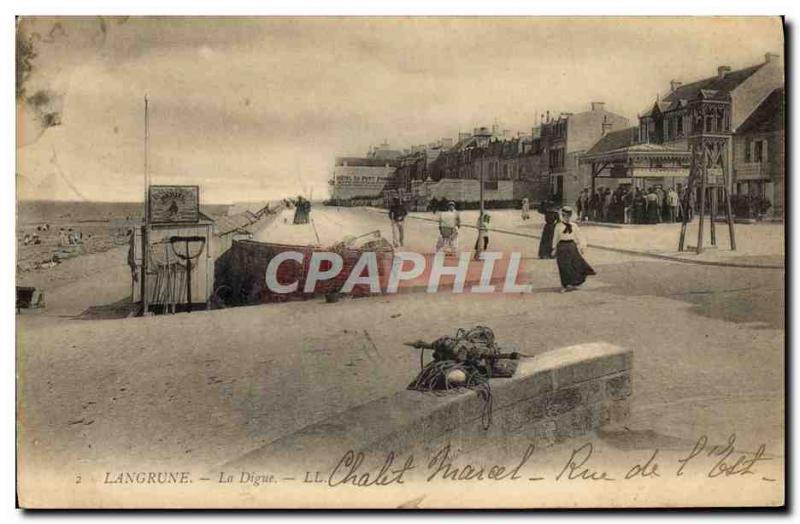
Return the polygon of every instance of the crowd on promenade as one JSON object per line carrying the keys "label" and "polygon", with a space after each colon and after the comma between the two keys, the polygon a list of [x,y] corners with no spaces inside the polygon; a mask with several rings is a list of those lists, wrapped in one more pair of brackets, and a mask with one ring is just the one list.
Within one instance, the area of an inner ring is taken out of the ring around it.
{"label": "crowd on promenade", "polygon": [[[592,193],[587,187],[582,191],[575,204],[578,216],[580,221],[590,221],[629,224],[654,224],[668,222],[677,222],[683,220],[683,208],[680,204],[686,196],[686,189],[679,184],[677,188],[671,187],[666,189],[661,185],[657,185],[644,189],[621,186],[613,190],[601,186]],[[692,193],[689,193],[690,201],[687,211],[689,215],[686,219],[691,220],[694,201]]]}

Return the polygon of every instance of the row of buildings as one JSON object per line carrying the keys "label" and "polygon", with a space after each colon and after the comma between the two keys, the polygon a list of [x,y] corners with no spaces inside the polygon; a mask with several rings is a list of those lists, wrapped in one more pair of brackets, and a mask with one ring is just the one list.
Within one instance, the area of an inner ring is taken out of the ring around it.
{"label": "row of buildings", "polygon": [[510,202],[526,197],[535,203],[549,198],[571,204],[584,188],[631,186],[637,187],[685,185],[691,162],[691,137],[702,135],[725,145],[713,156],[707,169],[711,178],[721,180],[722,165],[731,167],[730,191],[734,195],[751,195],[770,201],[772,215],[784,215],[785,159],[784,70],[779,55],[766,54],[763,62],[738,71],[721,65],[713,76],[687,83],[675,81],[639,114],[637,123],[607,109],[602,102],[592,102],[584,112],[541,115],[539,124],[516,136],[495,126],[475,128],[472,133],[460,133],[458,140],[444,139],[404,151],[391,150],[387,143],[373,149],[363,158],[337,158],[331,182],[331,199],[336,203],[372,203],[399,196],[423,209],[431,199],[445,198],[459,202],[477,202],[482,179],[485,201]]}

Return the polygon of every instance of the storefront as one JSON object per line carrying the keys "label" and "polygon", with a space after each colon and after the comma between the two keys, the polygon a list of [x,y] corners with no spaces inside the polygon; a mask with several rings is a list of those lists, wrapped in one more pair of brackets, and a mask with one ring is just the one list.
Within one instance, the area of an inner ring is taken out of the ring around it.
{"label": "storefront", "polygon": [[684,186],[688,180],[691,160],[691,152],[657,144],[635,144],[606,151],[596,147],[581,157],[580,163],[591,167],[591,188],[592,194],[599,185],[607,187],[629,185],[635,188],[646,189],[650,187],[660,186],[664,188]]}

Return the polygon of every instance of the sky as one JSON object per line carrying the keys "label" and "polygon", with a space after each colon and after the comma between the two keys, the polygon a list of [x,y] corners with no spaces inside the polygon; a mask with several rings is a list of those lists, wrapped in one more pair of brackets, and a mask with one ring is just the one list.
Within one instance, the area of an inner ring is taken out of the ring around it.
{"label": "sky", "polygon": [[668,90],[670,80],[691,81],[715,75],[719,65],[741,68],[763,62],[765,52],[783,54],[782,28],[779,18],[569,18],[93,18],[21,18],[18,35],[31,41],[35,53],[17,105],[17,186],[19,199],[141,201],[144,190],[144,96],[149,97],[150,183],[201,185],[201,204],[270,200],[298,194],[326,198],[335,156],[363,156],[371,146],[387,140],[393,148],[401,149],[496,123],[514,132],[530,132],[538,114],[588,111],[591,101],[604,101],[606,109],[628,117],[635,126],[636,116]]}

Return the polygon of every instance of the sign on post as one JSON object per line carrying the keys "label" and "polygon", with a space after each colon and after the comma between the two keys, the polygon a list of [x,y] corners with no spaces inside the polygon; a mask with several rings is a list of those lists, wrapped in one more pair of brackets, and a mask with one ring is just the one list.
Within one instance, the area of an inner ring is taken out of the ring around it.
{"label": "sign on post", "polygon": [[199,221],[199,186],[149,186],[149,222],[154,224],[173,223],[195,223]]}

